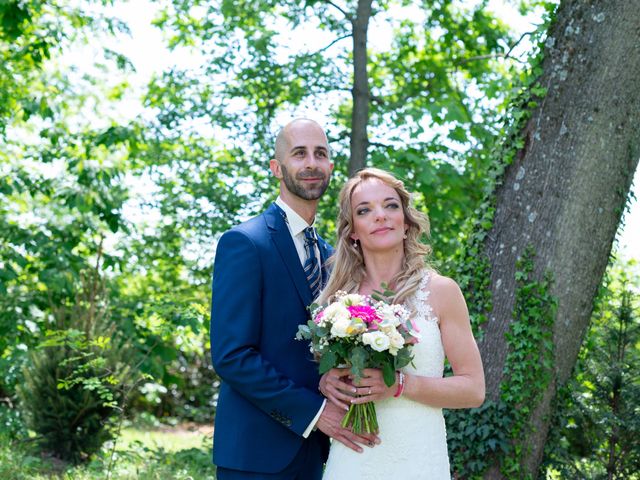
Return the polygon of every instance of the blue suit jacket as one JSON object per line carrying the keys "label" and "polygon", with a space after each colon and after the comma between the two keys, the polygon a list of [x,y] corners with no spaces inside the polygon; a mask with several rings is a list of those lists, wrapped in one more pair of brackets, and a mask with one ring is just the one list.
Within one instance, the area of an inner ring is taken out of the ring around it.
{"label": "blue suit jacket", "polygon": [[[273,473],[283,470],[292,460],[304,442],[302,434],[320,409],[323,399],[318,390],[319,374],[307,342],[295,340],[298,325],[306,322],[310,316],[307,307],[312,302],[312,295],[287,225],[278,208],[273,204],[262,214],[226,232],[218,243],[214,267],[211,321],[211,351],[214,368],[222,380],[216,414],[214,436],[214,463],[225,468],[254,472]],[[323,265],[333,250],[320,238],[319,248]],[[328,438],[326,439],[325,455],[328,450]],[[315,431],[313,435],[325,435]]]}

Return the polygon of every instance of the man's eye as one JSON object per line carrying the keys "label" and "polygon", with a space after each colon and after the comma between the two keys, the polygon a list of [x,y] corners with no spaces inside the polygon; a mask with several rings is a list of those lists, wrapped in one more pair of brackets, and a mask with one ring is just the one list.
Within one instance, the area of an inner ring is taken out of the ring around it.
{"label": "man's eye", "polygon": [[316,152],[316,154],[318,157],[325,158],[327,157],[327,153],[325,151],[321,150],[321,151]]}

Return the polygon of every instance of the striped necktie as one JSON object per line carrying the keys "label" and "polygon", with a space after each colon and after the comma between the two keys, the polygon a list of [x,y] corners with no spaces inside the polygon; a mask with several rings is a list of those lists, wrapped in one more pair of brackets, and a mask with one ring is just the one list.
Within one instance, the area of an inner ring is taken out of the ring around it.
{"label": "striped necktie", "polygon": [[305,243],[305,249],[307,257],[304,264],[304,271],[314,299],[319,295],[321,286],[321,272],[319,263],[316,254],[316,250],[315,246],[317,242],[315,232],[313,227],[308,227],[304,229]]}

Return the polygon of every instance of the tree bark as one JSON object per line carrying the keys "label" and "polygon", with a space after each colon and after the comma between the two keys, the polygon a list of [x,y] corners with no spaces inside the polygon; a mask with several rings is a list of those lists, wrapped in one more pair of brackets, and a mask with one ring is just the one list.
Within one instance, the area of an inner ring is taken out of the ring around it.
{"label": "tree bark", "polygon": [[[551,408],[557,388],[569,378],[590,319],[593,301],[605,270],[640,154],[640,0],[566,0],[561,3],[546,42],[540,84],[548,89],[546,95],[535,109],[523,132],[525,143],[495,189],[496,207],[493,226],[483,246],[492,266],[491,281],[493,304],[480,346],[485,366],[488,398],[498,401],[505,374],[503,369],[508,350],[505,334],[513,321],[516,262],[528,246],[535,248],[534,276],[541,281],[547,271],[554,277],[551,292],[558,304],[553,332],[554,366],[549,383],[530,417],[521,472],[536,477],[549,427]],[[485,476],[489,478],[503,478],[495,465]]]}
{"label": "tree bark", "polygon": [[366,163],[368,144],[367,128],[369,113],[369,91],[367,67],[368,58],[367,51],[367,35],[368,25],[372,10],[372,0],[359,0],[355,19],[352,21],[353,35],[353,47],[354,79],[352,94],[353,101],[352,120],[352,127],[350,147],[349,176],[353,174],[364,167]]}

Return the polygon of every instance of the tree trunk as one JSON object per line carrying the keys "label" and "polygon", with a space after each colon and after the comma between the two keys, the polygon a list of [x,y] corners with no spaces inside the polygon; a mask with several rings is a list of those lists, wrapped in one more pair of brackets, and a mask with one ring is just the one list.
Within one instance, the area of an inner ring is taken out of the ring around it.
{"label": "tree trunk", "polygon": [[[566,0],[561,3],[546,43],[539,84],[547,89],[546,95],[535,108],[523,131],[525,143],[495,189],[496,207],[493,226],[483,246],[492,266],[491,277],[492,307],[480,346],[485,366],[488,398],[497,401],[501,395],[501,386],[507,379],[504,368],[509,348],[505,335],[514,321],[516,262],[529,246],[535,251],[533,276],[540,281],[549,272],[554,279],[549,292],[557,301],[553,338],[554,361],[549,382],[540,393],[520,440],[525,448],[520,464],[522,477],[530,474],[536,477],[549,427],[551,408],[557,388],[569,378],[590,319],[593,301],[604,272],[640,154],[640,0]],[[489,478],[503,478],[495,464],[485,476]]]}
{"label": "tree trunk", "polygon": [[352,93],[353,103],[349,171],[350,176],[365,166],[366,162],[368,145],[367,128],[369,112],[369,91],[367,67],[368,58],[367,53],[367,35],[368,25],[372,10],[372,0],[358,0],[356,16],[352,23],[353,33],[354,81]]}

